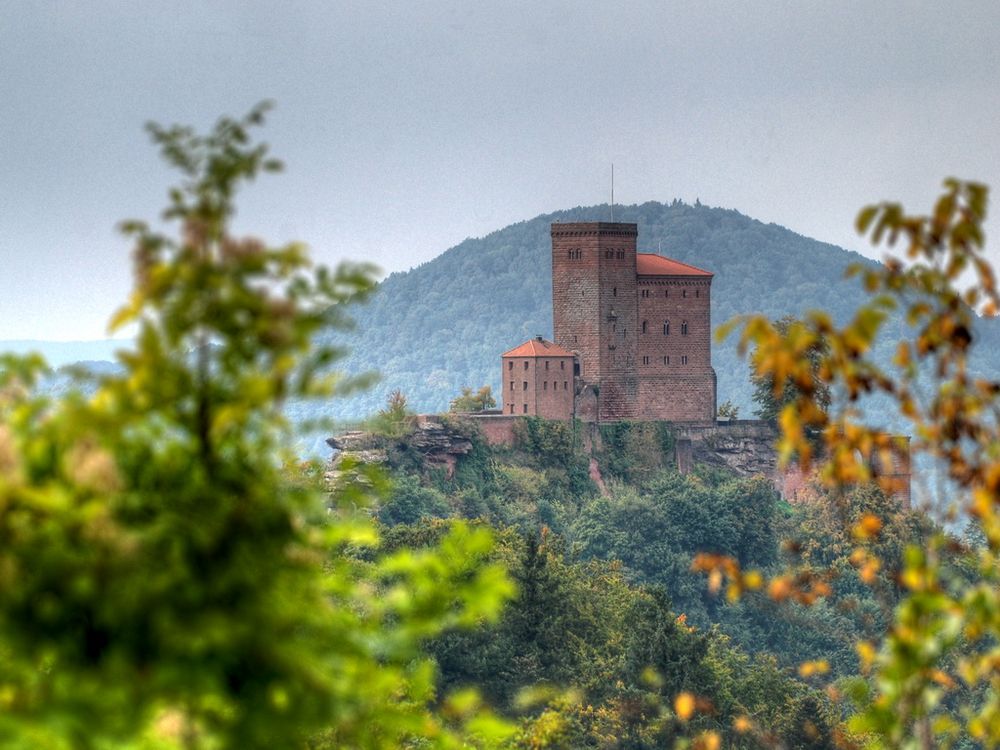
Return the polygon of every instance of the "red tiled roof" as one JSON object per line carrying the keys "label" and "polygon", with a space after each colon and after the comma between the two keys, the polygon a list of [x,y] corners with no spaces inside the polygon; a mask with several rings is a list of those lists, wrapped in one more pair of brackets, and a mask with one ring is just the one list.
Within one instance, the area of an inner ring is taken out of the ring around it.
{"label": "red tiled roof", "polygon": [[701,276],[713,276],[712,273],[664,256],[652,253],[637,253],[637,275]]}
{"label": "red tiled roof", "polygon": [[503,354],[502,357],[536,357],[540,356],[563,357],[574,357],[573,353],[549,341],[537,337],[527,341],[513,349]]}

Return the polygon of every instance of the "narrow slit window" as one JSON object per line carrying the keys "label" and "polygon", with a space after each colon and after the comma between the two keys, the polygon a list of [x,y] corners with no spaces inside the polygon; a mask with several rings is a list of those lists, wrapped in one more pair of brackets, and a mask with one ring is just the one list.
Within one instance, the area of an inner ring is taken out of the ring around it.
{"label": "narrow slit window", "polygon": [[687,363],[687,359],[688,359],[686,355],[682,355],[681,359],[681,363],[682,365],[686,365]]}
{"label": "narrow slit window", "polygon": [[668,336],[666,335],[670,335],[670,325],[669,321],[665,321],[663,325],[663,335]]}
{"label": "narrow slit window", "polygon": [[648,321],[642,321],[642,333],[644,334],[648,332]]}
{"label": "narrow slit window", "polygon": [[688,325],[687,321],[683,321],[681,327],[681,335],[687,335],[688,333]]}
{"label": "narrow slit window", "polygon": [[525,402],[525,404],[523,404],[523,413],[525,413],[525,415],[528,411],[528,406]]}
{"label": "narrow slit window", "polygon": [[523,385],[522,390],[526,391],[528,388],[528,383],[527,381],[523,381]]}

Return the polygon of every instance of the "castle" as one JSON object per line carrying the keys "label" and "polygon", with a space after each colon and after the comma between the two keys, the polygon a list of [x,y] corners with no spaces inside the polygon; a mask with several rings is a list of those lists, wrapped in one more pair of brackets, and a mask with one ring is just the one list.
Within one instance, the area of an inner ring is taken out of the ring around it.
{"label": "castle", "polygon": [[637,226],[629,223],[590,222],[552,224],[552,291],[554,342],[537,337],[501,355],[502,408],[505,415],[531,415],[554,419],[580,419],[587,422],[630,420],[659,420],[675,422],[713,422],[716,414],[716,376],[711,364],[711,333],[710,300],[712,273],[656,254],[636,252]]}
{"label": "castle", "polygon": [[[514,444],[514,417],[529,416],[590,423],[589,440],[599,439],[597,423],[628,420],[674,422],[677,469],[687,474],[696,462],[724,466],[743,475],[762,473],[770,477],[783,497],[795,501],[807,480],[794,469],[780,470],[772,447],[777,435],[774,425],[760,420],[716,421],[716,376],[711,364],[711,272],[656,254],[636,252],[637,226],[629,223],[585,222],[551,224],[554,342],[538,336],[501,355],[502,411],[475,415],[486,440],[495,444]],[[868,456],[869,468],[884,490],[906,508],[911,505],[909,438],[895,435],[889,456]]]}
{"label": "castle", "polygon": [[[688,474],[697,463],[729,470],[741,476],[766,475],[785,499],[794,502],[809,501],[808,481],[796,468],[780,468],[774,448],[778,430],[772,422],[757,420],[716,420],[716,376],[711,364],[711,293],[712,273],[665,257],[636,251],[637,225],[628,223],[584,222],[551,225],[554,342],[538,335],[501,355],[502,408],[465,414],[489,445],[516,446],[519,426],[525,416],[584,423],[578,435],[589,452],[601,442],[601,423],[627,421],[662,421],[672,423],[676,468]],[[460,457],[474,448],[468,437],[436,415],[420,415],[411,442],[430,465],[441,466],[450,477]],[[911,502],[909,437],[895,435],[888,455],[876,453],[866,458],[871,474],[885,491],[907,509]],[[355,430],[328,440],[333,449],[362,456],[378,452],[376,438]]]}

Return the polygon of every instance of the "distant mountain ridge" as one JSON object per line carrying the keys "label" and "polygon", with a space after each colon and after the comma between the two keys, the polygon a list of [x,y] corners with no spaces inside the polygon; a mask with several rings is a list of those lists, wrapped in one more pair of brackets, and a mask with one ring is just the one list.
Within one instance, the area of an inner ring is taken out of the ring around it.
{"label": "distant mountain ridge", "polygon": [[0,352],[12,353],[21,355],[33,352],[41,354],[52,367],[56,368],[64,365],[90,361],[113,361],[115,351],[130,346],[130,340],[102,339],[100,340],[70,341],[16,340],[0,341]]}

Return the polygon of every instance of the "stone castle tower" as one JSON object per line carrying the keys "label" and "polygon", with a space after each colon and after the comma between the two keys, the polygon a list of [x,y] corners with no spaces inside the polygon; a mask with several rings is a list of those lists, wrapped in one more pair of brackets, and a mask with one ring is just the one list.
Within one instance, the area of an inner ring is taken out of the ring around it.
{"label": "stone castle tower", "polygon": [[576,354],[579,380],[577,392],[589,386],[596,395],[596,420],[605,421],[632,419],[690,422],[715,420],[716,383],[710,355],[711,333],[710,304],[712,273],[657,255],[636,251],[637,228],[635,224],[589,222],[552,225],[553,312],[555,344]]}

